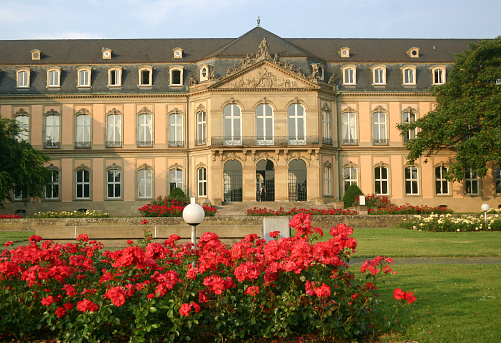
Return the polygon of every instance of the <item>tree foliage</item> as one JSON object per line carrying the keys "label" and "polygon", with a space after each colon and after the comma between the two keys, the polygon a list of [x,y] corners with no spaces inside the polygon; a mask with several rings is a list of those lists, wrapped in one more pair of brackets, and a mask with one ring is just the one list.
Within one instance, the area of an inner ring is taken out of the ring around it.
{"label": "tree foliage", "polygon": [[349,186],[344,195],[342,199],[344,202],[344,208],[346,208],[351,207],[354,203],[357,196],[362,195],[363,195],[363,193],[358,186],[358,185],[353,183]]}
{"label": "tree foliage", "polygon": [[46,184],[50,181],[51,171],[44,166],[49,161],[49,157],[45,154],[35,149],[27,142],[16,137],[22,130],[14,119],[0,118],[0,207],[4,206],[5,202],[11,199],[14,187],[22,192],[23,201],[27,202],[32,198],[42,197],[44,193]]}
{"label": "tree foliage", "polygon": [[450,180],[460,181],[464,179],[466,168],[471,168],[480,177],[486,176],[489,163],[501,164],[501,35],[495,39],[482,41],[478,44],[470,44],[469,49],[455,56],[454,64],[448,75],[447,83],[432,88],[432,93],[436,98],[437,105],[435,109],[416,121],[398,126],[403,135],[408,130],[418,129],[417,138],[408,141],[406,146],[409,151],[407,158],[411,163],[421,157],[425,158],[424,163],[430,157],[444,150],[449,150],[452,154],[447,175]]}

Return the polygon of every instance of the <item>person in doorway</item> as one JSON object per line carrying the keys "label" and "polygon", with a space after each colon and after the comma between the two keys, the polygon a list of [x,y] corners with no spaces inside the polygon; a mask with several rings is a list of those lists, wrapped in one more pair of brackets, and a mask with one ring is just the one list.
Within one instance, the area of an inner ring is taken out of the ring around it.
{"label": "person in doorway", "polygon": [[263,185],[260,190],[260,201],[263,202],[266,200],[266,190],[265,185]]}

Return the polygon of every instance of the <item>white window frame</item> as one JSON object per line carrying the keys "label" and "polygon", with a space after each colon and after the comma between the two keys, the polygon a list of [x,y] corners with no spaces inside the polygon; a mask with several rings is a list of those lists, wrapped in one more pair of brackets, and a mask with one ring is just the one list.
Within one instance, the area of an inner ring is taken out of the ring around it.
{"label": "white window frame", "polygon": [[330,196],[331,194],[332,196],[332,167],[330,166],[324,166],[323,177],[324,191],[324,195]]}
{"label": "white window frame", "polygon": [[60,86],[60,81],[61,69],[59,68],[49,68],[47,71],[47,88],[59,88]]}
{"label": "white window frame", "polygon": [[[152,86],[152,82],[153,68],[148,66],[143,67],[139,68],[138,73],[138,86],[141,87],[150,87]],[[145,81],[144,73],[147,71],[148,75]]]}
{"label": "white window frame", "polygon": [[404,168],[405,187],[405,191],[406,195],[419,195],[419,171],[417,167],[413,166],[408,166]]}
{"label": "white window frame", "polygon": [[14,118],[18,125],[21,130],[16,137],[16,140],[29,142],[30,140],[30,116],[26,114],[22,114],[18,115],[14,115],[16,116]]}
{"label": "white window frame", "polygon": [[142,169],[138,170],[137,175],[138,199],[148,199],[153,198],[153,171],[150,169]]}
{"label": "white window frame", "polygon": [[[376,166],[374,169],[374,194],[381,195],[389,195],[389,168],[386,166]],[[383,170],[387,171],[386,172],[386,177],[383,177]],[[384,192],[384,185],[386,185],[386,192]],[[379,177],[377,176],[377,172],[379,169]],[[377,190],[379,184],[379,193]]]}
{"label": "white window frame", "polygon": [[[406,111],[402,113],[402,123],[405,124],[415,122],[417,119],[417,115],[415,112],[411,111]],[[403,137],[404,144],[405,143],[406,143],[413,139],[417,138],[417,128],[414,128],[416,129],[406,131]]]}
{"label": "white window frame", "polygon": [[373,77],[373,85],[376,86],[381,86],[386,85],[387,81],[386,80],[386,67],[384,66],[375,66],[370,69],[372,69]]}
{"label": "white window frame", "polygon": [[343,85],[356,85],[357,76],[357,72],[356,66],[344,66],[342,67],[343,75]]}
{"label": "white window frame", "polygon": [[[465,182],[464,180],[465,188],[465,194],[468,195],[479,195],[480,193],[480,181],[477,174],[473,172],[472,168],[471,167],[466,169],[465,174]],[[476,192],[472,191],[476,186]]]}
{"label": "white window frame", "polygon": [[446,68],[442,66],[436,66],[431,68],[432,80],[432,85],[441,85],[445,83],[446,81]]}
{"label": "white window frame", "polygon": [[342,113],[342,145],[358,145],[357,134],[357,118],[356,113],[347,111]]}
{"label": "white window frame", "polygon": [[78,69],[77,74],[78,78],[77,82],[77,87],[80,88],[90,88],[91,86],[91,77],[92,69],[89,67],[83,67]]}
{"label": "white window frame", "polygon": [[[449,182],[444,176],[444,174],[448,171],[448,167],[440,165],[441,166],[436,166],[434,171],[435,179],[435,194],[438,195],[449,195],[450,193],[450,187]],[[444,184],[446,187],[448,192],[444,192]]]}
{"label": "white window frame", "polygon": [[[330,140],[332,139],[331,128],[331,112],[325,109],[322,109],[322,129],[323,139],[326,140]],[[332,144],[332,140],[331,143],[329,144]]]}
{"label": "white window frame", "polygon": [[184,173],[182,169],[179,168],[169,169],[169,194],[175,187],[179,188],[184,191]]}
{"label": "white window frame", "polygon": [[387,130],[387,119],[386,121],[387,114],[384,112],[372,112],[373,122],[373,145],[388,145]]}
{"label": "white window frame", "polygon": [[[121,113],[112,113],[106,115],[106,147],[122,147],[122,117]],[[113,120],[110,124],[110,119],[111,117]],[[117,123],[117,119],[119,119],[118,121]]]}
{"label": "white window frame", "polygon": [[198,197],[207,197],[207,169],[204,167],[202,167],[197,169],[197,191]]}
{"label": "white window frame", "polygon": [[169,130],[168,143],[169,147],[184,147],[183,132],[184,127],[183,123],[184,117],[181,113],[170,113],[169,116]]}
{"label": "white window frame", "polygon": [[355,184],[358,186],[358,169],[352,166],[345,166],[343,169],[344,192],[346,192],[349,186],[353,185],[351,184]]}
{"label": "white window frame", "polygon": [[200,82],[209,80],[209,67],[206,65],[201,65],[199,71],[200,69]]}
{"label": "white window frame", "polygon": [[21,68],[23,69],[18,69],[16,72],[16,82],[17,88],[29,88],[30,86],[30,69],[26,68]]}
{"label": "white window frame", "polygon": [[[51,111],[44,115],[44,148],[59,148],[61,141],[61,117],[56,111]],[[52,119],[52,122],[49,122],[49,119]]]}
{"label": "white window frame", "polygon": [[[256,145],[270,145],[274,144],[274,112],[272,107],[268,104],[263,103],[256,106],[255,114],[256,126]],[[267,134],[271,131],[271,135]]]}
{"label": "white window frame", "polygon": [[[170,79],[169,77],[170,85],[171,86],[183,86],[184,72],[184,68],[180,66],[174,66],[176,67],[172,67],[169,69],[169,73]],[[179,83],[175,83],[174,76],[174,72],[179,72]]]}
{"label": "white window frame", "polygon": [[51,172],[50,181],[46,186],[45,189],[45,194],[44,198],[47,200],[57,200],[59,199],[60,189],[60,174],[59,170],[55,169],[50,169]]}
{"label": "white window frame", "polygon": [[112,67],[108,69],[108,87],[112,88],[115,87],[121,87],[122,85],[122,68],[120,67]]}
{"label": "white window frame", "polygon": [[[106,193],[107,199],[113,200],[122,199],[122,171],[117,168],[108,168],[106,171]],[[110,180],[110,176],[113,178]]]}
{"label": "white window frame", "polygon": [[92,129],[91,125],[92,119],[90,115],[85,113],[77,113],[75,117],[75,147],[80,148],[90,148],[92,139]]}
{"label": "white window frame", "polygon": [[[75,171],[75,199],[80,200],[89,200],[91,197],[91,178],[90,171],[86,169],[79,169]],[[77,181],[79,180],[79,173],[81,173],[81,181]],[[84,180],[86,175],[87,175],[88,179],[88,181]],[[79,197],[79,190],[81,191],[81,195]],[[86,195],[87,192],[87,197]]]}
{"label": "white window frame", "polygon": [[144,112],[137,115],[137,145],[140,147],[153,147],[153,117],[151,113]]}
{"label": "white window frame", "polygon": [[412,66],[405,66],[407,67],[402,67],[402,77],[403,85],[416,85],[417,82],[416,77],[416,67]]}
{"label": "white window frame", "polygon": [[[288,105],[287,119],[288,145],[306,145],[306,112],[304,106],[298,103]],[[299,123],[301,123],[303,130],[300,130]]]}
{"label": "white window frame", "polygon": [[226,104],[223,109],[223,135],[224,145],[242,145],[242,112],[240,107],[236,104]]}
{"label": "white window frame", "polygon": [[207,113],[204,111],[200,111],[196,113],[197,128],[196,139],[196,145],[202,145],[206,144],[206,133]]}

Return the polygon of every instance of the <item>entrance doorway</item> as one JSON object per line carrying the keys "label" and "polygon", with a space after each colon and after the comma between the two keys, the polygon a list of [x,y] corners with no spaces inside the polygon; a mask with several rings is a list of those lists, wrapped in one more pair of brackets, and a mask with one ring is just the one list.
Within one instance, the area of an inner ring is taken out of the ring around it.
{"label": "entrance doorway", "polygon": [[228,160],[224,165],[224,202],[242,202],[242,166],[240,162],[236,160]]}
{"label": "entrance doorway", "polygon": [[307,178],[306,163],[301,160],[293,160],[289,163],[288,180],[288,187],[289,201],[307,201]]}
{"label": "entrance doorway", "polygon": [[265,201],[275,201],[274,187],[275,183],[274,176],[274,163],[270,160],[260,160],[256,166],[256,200],[259,201],[260,199],[260,190],[264,184],[266,190],[266,194]]}

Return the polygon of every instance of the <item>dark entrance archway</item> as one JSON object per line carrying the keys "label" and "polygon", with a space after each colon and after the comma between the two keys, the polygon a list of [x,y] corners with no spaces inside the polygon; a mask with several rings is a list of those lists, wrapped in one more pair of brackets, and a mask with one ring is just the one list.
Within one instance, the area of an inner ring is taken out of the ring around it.
{"label": "dark entrance archway", "polygon": [[275,201],[275,194],[274,190],[275,182],[274,165],[271,160],[260,160],[256,166],[256,200],[259,201],[260,199],[260,190],[263,184],[266,189],[266,196],[265,201]]}
{"label": "dark entrance archway", "polygon": [[242,166],[240,162],[236,160],[228,160],[224,165],[224,202],[242,202]]}
{"label": "dark entrance archway", "polygon": [[307,201],[307,176],[306,163],[301,160],[293,160],[289,163],[288,180],[288,187],[289,201]]}

